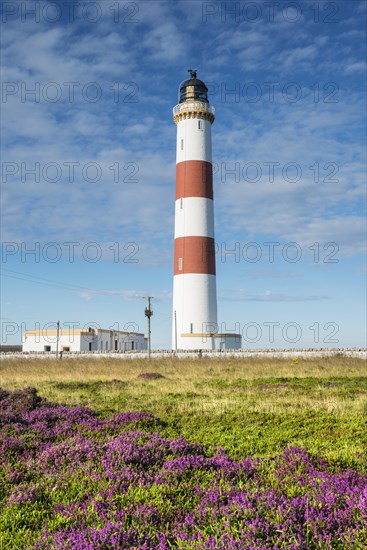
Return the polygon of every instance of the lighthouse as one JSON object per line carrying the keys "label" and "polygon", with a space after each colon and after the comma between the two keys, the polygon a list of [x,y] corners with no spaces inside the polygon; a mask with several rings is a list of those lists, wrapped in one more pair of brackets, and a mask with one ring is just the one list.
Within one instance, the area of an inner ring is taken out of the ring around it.
{"label": "lighthouse", "polygon": [[208,89],[203,81],[197,78],[197,72],[189,69],[190,78],[181,83],[179,90],[178,104],[173,108],[173,116],[177,129],[176,154],[176,189],[175,212],[174,255],[173,312],[172,347],[179,350],[240,348],[241,344],[240,334],[218,332],[215,251],[212,154],[211,129],[215,119],[215,108],[209,104]]}

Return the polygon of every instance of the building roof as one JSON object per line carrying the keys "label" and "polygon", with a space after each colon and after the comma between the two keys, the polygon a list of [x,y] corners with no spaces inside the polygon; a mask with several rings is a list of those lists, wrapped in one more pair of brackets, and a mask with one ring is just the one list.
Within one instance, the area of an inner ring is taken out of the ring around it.
{"label": "building roof", "polygon": [[[139,333],[132,331],[121,331],[109,329],[92,328],[91,330],[69,327],[71,328],[59,328],[59,336],[73,336],[85,334],[87,335],[93,333],[111,333],[114,335],[125,335],[144,336],[144,333]],[[33,336],[43,337],[56,336],[58,332],[57,329],[32,329],[32,330],[25,331],[23,335],[25,338]]]}

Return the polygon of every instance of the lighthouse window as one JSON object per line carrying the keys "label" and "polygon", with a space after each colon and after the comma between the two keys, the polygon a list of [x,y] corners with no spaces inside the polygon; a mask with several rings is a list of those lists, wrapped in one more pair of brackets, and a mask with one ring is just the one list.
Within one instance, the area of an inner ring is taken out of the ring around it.
{"label": "lighthouse window", "polygon": [[199,119],[198,124],[198,129],[201,130],[202,128],[202,123]]}
{"label": "lighthouse window", "polygon": [[184,141],[185,140],[181,139],[181,148],[182,152],[184,148]]}
{"label": "lighthouse window", "polygon": [[193,331],[193,323],[190,323],[190,332],[192,335]]}
{"label": "lighthouse window", "polygon": [[182,258],[183,257],[179,258],[179,271],[182,271]]}
{"label": "lighthouse window", "polygon": [[180,209],[183,209],[183,200],[181,197],[180,202]]}

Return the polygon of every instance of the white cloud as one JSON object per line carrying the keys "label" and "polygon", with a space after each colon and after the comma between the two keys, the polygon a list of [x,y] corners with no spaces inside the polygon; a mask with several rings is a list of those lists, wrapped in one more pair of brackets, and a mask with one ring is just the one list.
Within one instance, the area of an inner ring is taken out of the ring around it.
{"label": "white cloud", "polygon": [[317,49],[315,45],[311,44],[304,47],[297,47],[289,51],[284,55],[283,51],[278,57],[278,61],[279,65],[286,69],[295,68],[297,67],[299,69],[300,64],[311,63],[315,57],[317,53]]}
{"label": "white cloud", "polygon": [[[134,289],[130,290],[124,289],[86,289],[84,290],[76,291],[72,291],[74,294],[84,299],[89,300],[98,296],[102,296],[117,297],[126,299],[145,298],[153,291],[149,290],[138,290]],[[154,292],[154,300],[164,300],[172,298],[172,293],[168,291],[158,292]]]}
{"label": "white cloud", "polygon": [[247,293],[244,291],[235,291],[231,291],[223,292],[219,295],[219,299],[226,301],[233,301],[262,302],[307,302],[322,301],[331,299],[331,296],[315,295],[292,295],[284,293],[273,293],[268,290],[261,294],[255,294]]}
{"label": "white cloud", "polygon": [[367,63],[364,61],[358,61],[347,65],[344,70],[345,74],[349,74],[356,73],[360,72],[364,74],[366,73]]}

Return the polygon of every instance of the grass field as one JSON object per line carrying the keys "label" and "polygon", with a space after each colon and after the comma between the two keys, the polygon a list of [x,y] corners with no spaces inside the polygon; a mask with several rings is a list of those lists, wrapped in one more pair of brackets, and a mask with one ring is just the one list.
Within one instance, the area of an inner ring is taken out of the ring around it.
{"label": "grass field", "polygon": [[[362,457],[366,450],[367,382],[366,362],[362,359],[339,357],[310,359],[279,359],[257,358],[223,360],[214,358],[184,360],[124,361],[103,358],[91,361],[70,359],[42,361],[32,360],[3,361],[0,372],[0,388],[13,389],[34,386],[40,395],[51,401],[88,406],[104,416],[118,412],[142,411],[151,413],[167,423],[167,434],[180,435],[205,444],[222,445],[228,453],[239,451],[243,454],[265,455],[278,452],[288,445],[300,445],[315,453],[319,453],[340,463],[361,465]],[[158,373],[162,378],[145,379],[138,376],[151,372]]]}
{"label": "grass field", "polygon": [[[275,359],[263,358],[227,359],[208,358],[156,360],[76,359],[51,360],[21,359],[3,361],[0,368],[0,447],[2,453],[0,477],[0,550],[14,550],[22,548],[87,550],[96,548],[169,549],[174,548],[197,549],[363,549],[367,533],[367,376],[365,360],[340,356],[306,359]],[[34,391],[12,392],[27,387],[35,387],[39,396],[49,400],[42,405]],[[126,415],[122,413],[150,413],[155,419],[148,415]],[[56,404],[67,404],[71,409]]]}

